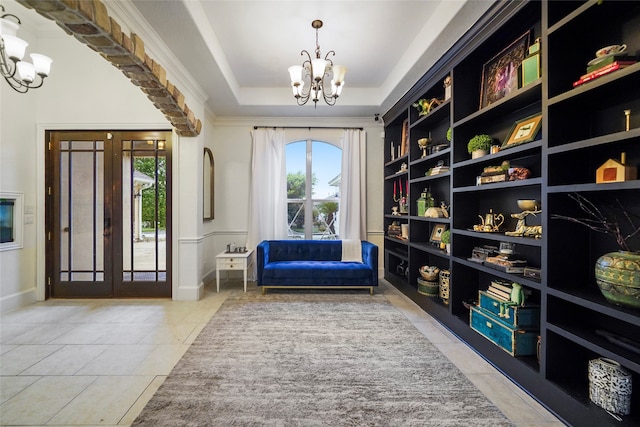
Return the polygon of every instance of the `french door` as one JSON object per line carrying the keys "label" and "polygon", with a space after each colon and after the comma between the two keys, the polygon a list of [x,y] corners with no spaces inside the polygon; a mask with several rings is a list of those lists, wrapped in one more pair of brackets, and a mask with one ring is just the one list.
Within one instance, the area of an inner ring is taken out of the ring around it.
{"label": "french door", "polygon": [[48,133],[46,224],[47,234],[47,296],[72,298],[81,297],[171,297],[171,209],[171,182],[170,131],[132,131],[116,132],[94,131],[52,131]]}

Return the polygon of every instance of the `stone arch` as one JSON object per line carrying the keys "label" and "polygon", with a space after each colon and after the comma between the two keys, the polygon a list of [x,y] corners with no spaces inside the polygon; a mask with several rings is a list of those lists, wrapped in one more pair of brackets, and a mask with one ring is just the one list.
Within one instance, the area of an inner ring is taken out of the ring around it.
{"label": "stone arch", "polygon": [[140,88],[175,128],[179,135],[189,137],[197,136],[201,132],[202,124],[186,104],[184,96],[177,87],[166,78],[166,70],[145,53],[144,43],[134,32],[129,36],[123,33],[120,26],[108,13],[103,3],[99,0],[16,0],[22,5],[57,23],[63,30],[91,48],[124,73],[131,82]]}

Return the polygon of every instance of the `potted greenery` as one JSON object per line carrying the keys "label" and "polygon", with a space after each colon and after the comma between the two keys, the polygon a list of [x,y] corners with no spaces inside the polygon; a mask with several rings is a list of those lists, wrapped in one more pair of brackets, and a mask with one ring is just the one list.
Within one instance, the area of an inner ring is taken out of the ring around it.
{"label": "potted greenery", "polygon": [[[441,238],[441,249],[446,249],[447,254],[451,253],[450,252],[450,229],[447,229],[442,233]],[[442,246],[443,244],[444,246],[443,248]]]}
{"label": "potted greenery", "polygon": [[493,141],[493,138],[489,135],[485,134],[475,135],[475,136],[469,140],[468,145],[468,151],[474,159],[486,155],[489,151]]}

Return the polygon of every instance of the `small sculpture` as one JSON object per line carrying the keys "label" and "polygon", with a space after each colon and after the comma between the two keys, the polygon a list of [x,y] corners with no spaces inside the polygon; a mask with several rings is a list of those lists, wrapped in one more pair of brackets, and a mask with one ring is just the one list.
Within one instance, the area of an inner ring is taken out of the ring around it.
{"label": "small sculpture", "polygon": [[526,298],[525,293],[522,287],[519,283],[513,282],[512,284],[512,288],[510,296],[510,300],[513,304],[521,306],[524,305],[525,299]]}
{"label": "small sculpture", "polygon": [[417,143],[422,150],[422,153],[421,158],[423,158],[427,156],[426,150],[428,145],[432,142],[432,140],[430,136],[428,137],[418,139]]}
{"label": "small sculpture", "polygon": [[418,116],[423,116],[429,114],[432,109],[442,103],[442,101],[436,98],[433,98],[429,100],[425,99],[421,99],[411,105],[419,110]]}
{"label": "small sculpture", "polygon": [[542,210],[538,210],[532,211],[527,210],[519,213],[512,213],[510,217],[518,219],[515,230],[505,232],[505,235],[510,236],[521,237],[525,237],[542,238],[542,225],[532,226],[526,226],[526,217],[529,215],[537,216],[535,215],[542,212]]}

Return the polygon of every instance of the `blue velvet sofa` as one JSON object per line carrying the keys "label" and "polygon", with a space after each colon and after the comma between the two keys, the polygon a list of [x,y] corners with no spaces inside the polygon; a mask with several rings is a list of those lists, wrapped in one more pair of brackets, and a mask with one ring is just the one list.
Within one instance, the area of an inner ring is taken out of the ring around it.
{"label": "blue velvet sofa", "polygon": [[257,286],[262,287],[262,295],[269,288],[336,288],[345,289],[368,288],[373,295],[373,287],[378,285],[378,247],[367,241],[361,241],[363,262],[342,262],[342,240],[264,240],[257,247]]}

